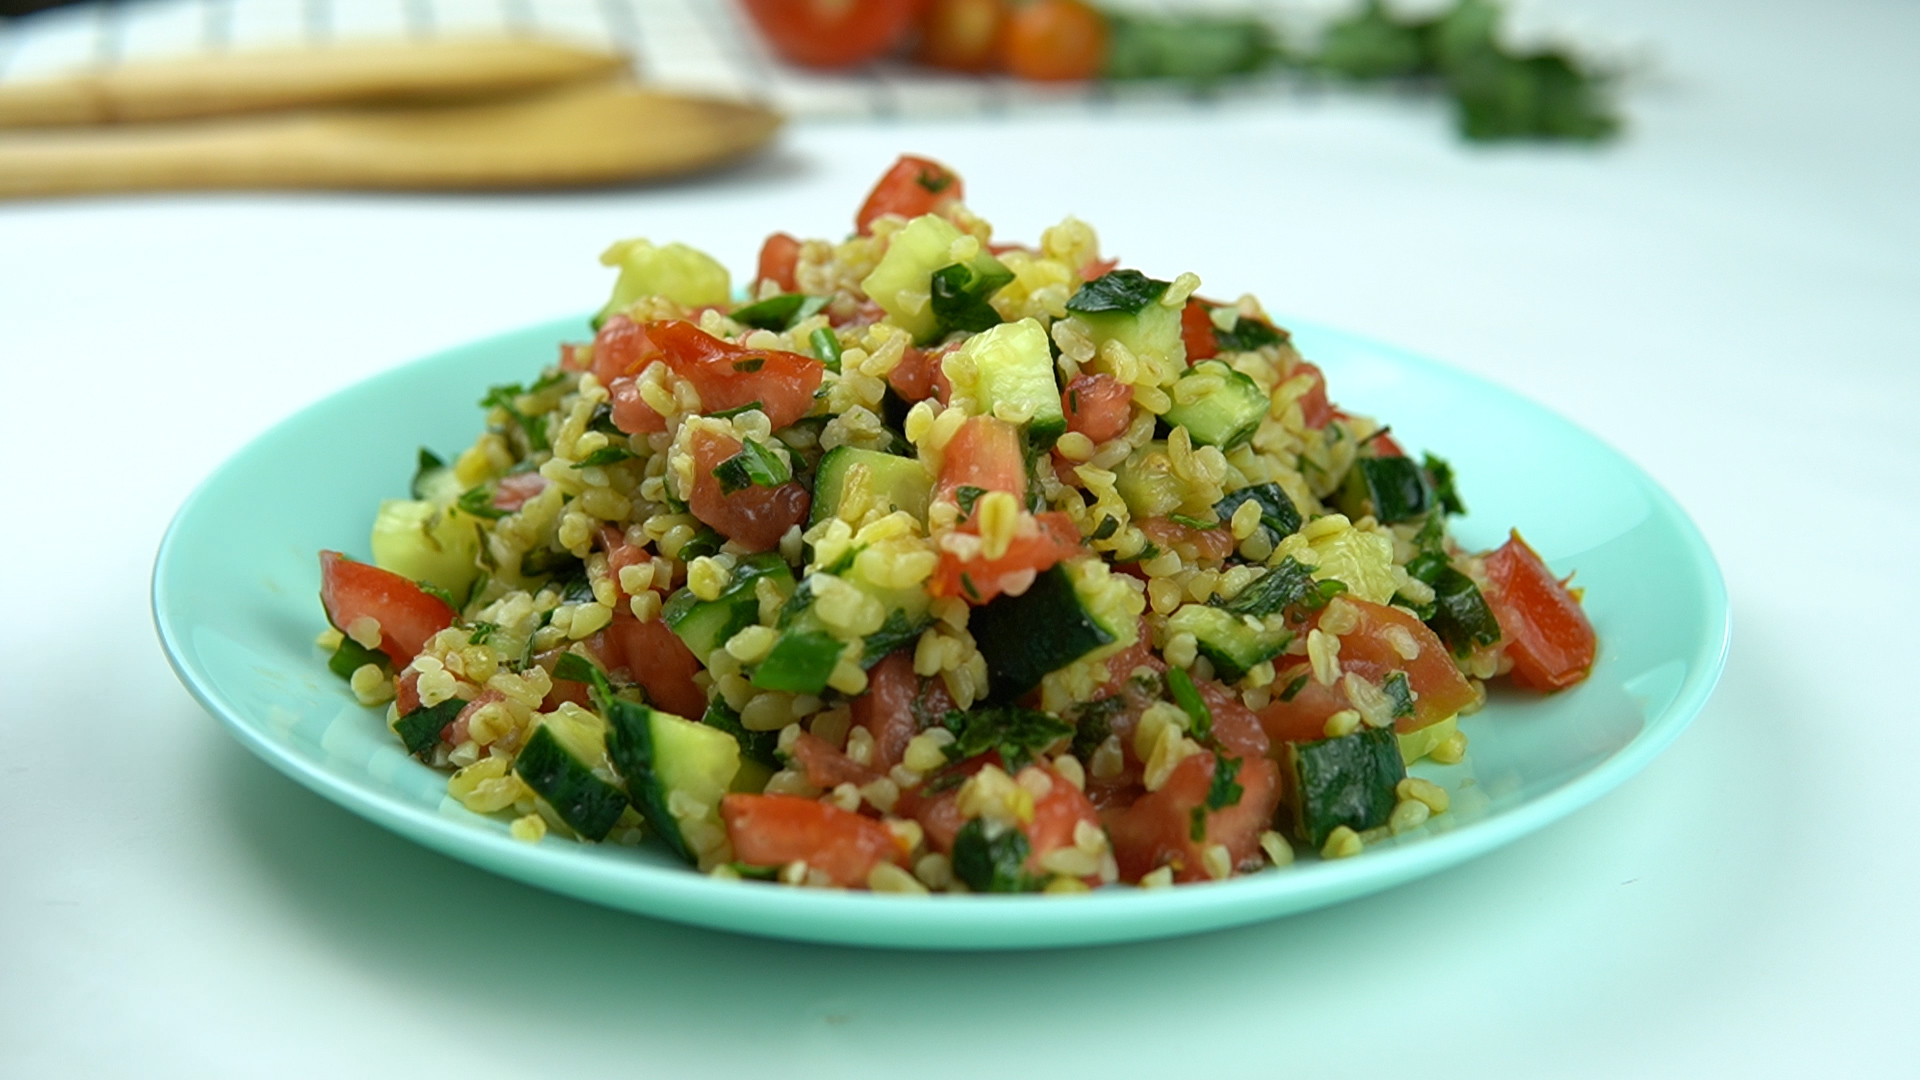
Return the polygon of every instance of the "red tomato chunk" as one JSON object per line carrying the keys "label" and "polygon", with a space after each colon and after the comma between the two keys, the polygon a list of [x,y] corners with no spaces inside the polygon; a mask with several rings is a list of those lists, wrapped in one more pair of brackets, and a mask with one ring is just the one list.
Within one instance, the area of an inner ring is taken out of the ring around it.
{"label": "red tomato chunk", "polygon": [[1506,654],[1513,660],[1512,676],[1516,684],[1544,691],[1564,689],[1585,679],[1594,663],[1597,647],[1596,634],[1582,607],[1563,582],[1555,578],[1538,555],[1513,531],[1507,543],[1487,557],[1485,565],[1489,581],[1488,600],[1505,639]]}
{"label": "red tomato chunk", "polygon": [[398,667],[408,665],[435,633],[451,625],[456,613],[446,603],[427,593],[405,577],[347,557],[336,551],[321,551],[320,558],[322,576],[321,599],[331,624],[345,632],[356,620],[367,616],[379,622],[382,635],[380,647]]}
{"label": "red tomato chunk", "polygon": [[851,888],[864,888],[873,869],[883,863],[905,864],[905,853],[891,830],[874,820],[823,802],[791,795],[758,795],[735,793],[721,799],[721,812],[737,861],[754,866],[783,867],[798,860],[823,873],[835,884]]}

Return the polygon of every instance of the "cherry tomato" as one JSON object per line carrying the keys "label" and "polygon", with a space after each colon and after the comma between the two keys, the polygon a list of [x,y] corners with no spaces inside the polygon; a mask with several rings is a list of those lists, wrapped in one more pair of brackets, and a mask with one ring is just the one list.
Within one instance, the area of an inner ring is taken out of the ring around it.
{"label": "cherry tomato", "polygon": [[785,232],[777,232],[770,235],[764,243],[758,258],[757,281],[774,281],[784,292],[793,293],[797,288],[794,276],[800,252],[801,245],[799,240]]}
{"label": "cherry tomato", "polygon": [[348,558],[337,551],[320,551],[322,579],[320,595],[330,623],[344,632],[357,619],[368,616],[378,621],[383,636],[380,647],[399,668],[409,664],[434,634],[451,625],[456,613],[444,602],[420,589],[415,583],[398,574]]}
{"label": "cherry tomato", "polygon": [[908,219],[935,212],[943,205],[964,199],[964,186],[960,177],[950,169],[932,160],[903,154],[880,180],[862,205],[856,217],[856,227],[862,235],[869,234],[873,220],[892,213]]}
{"label": "cherry tomato", "polygon": [[698,519],[753,552],[773,550],[787,530],[805,519],[811,501],[805,485],[793,480],[774,487],[751,485],[733,492],[725,493],[713,470],[742,450],[740,441],[704,429],[693,436],[696,481],[688,502],[690,512]]}
{"label": "cherry tomato", "polygon": [[964,72],[983,72],[992,68],[996,59],[995,44],[1007,9],[1003,0],[931,0],[922,25],[922,38],[914,58],[929,65]]}
{"label": "cherry tomato", "polygon": [[820,68],[844,68],[870,60],[890,51],[902,38],[919,10],[916,0],[743,0],[748,13],[777,54],[793,63]]}
{"label": "cherry tomato", "polygon": [[754,866],[781,867],[795,861],[805,861],[809,868],[823,872],[837,885],[865,889],[870,872],[884,861],[903,865],[906,856],[891,830],[877,821],[823,802],[791,795],[760,795],[731,793],[721,799],[721,812],[737,861]]}
{"label": "cherry tomato", "polygon": [[1003,67],[1015,76],[1036,81],[1080,81],[1097,76],[1105,61],[1109,32],[1104,16],[1081,0],[1035,0],[1015,7],[1003,24],[998,45]]}
{"label": "cherry tomato", "polygon": [[1585,679],[1594,663],[1597,645],[1595,632],[1580,605],[1562,581],[1556,579],[1538,555],[1513,531],[1508,542],[1487,557],[1485,565],[1490,587],[1486,597],[1506,640],[1506,653],[1515,663],[1511,674],[1516,684],[1545,691],[1564,689]]}
{"label": "cherry tomato", "polygon": [[1062,403],[1069,430],[1083,434],[1096,444],[1106,442],[1124,433],[1131,422],[1132,389],[1106,374],[1084,374],[1074,377],[1062,395]]}

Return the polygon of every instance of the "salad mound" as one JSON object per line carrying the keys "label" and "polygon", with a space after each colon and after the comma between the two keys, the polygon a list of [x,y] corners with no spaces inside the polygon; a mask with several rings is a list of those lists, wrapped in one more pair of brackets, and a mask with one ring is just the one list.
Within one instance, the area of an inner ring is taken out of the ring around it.
{"label": "salad mound", "polygon": [[448,791],[471,811],[503,817],[515,836],[633,844],[652,838],[714,876],[908,893],[1056,891],[1215,880],[1293,861],[1296,849],[1342,858],[1448,810],[1449,793],[1407,766],[1462,761],[1468,746],[1458,718],[1481,707],[1489,679],[1551,693],[1580,682],[1593,665],[1596,640],[1577,597],[1518,536],[1482,553],[1455,544],[1446,522],[1465,508],[1445,461],[1409,455],[1382,423],[1333,406],[1325,378],[1253,298],[1204,300],[1191,272],[1165,281],[1101,255],[1093,230],[1070,217],[1029,245],[998,243],[945,166],[905,156],[879,181],[844,242],[769,236],[743,300],[720,262],[683,244],[617,243],[602,258],[620,274],[588,342],[567,345],[533,382],[488,391],[485,430],[450,462],[422,449],[410,497],[379,506],[367,561],[320,553],[330,666],[423,763],[450,771]]}

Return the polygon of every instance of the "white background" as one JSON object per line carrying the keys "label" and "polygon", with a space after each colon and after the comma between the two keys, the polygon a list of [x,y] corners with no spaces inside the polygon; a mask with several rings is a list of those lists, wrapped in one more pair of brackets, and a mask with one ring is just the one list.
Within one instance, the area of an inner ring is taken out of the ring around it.
{"label": "white background", "polygon": [[[1604,150],[1464,147],[1435,106],[1386,95],[937,121],[797,124],[757,163],[725,175],[645,190],[517,197],[198,196],[0,205],[0,356],[8,465],[0,553],[0,1073],[9,1076],[948,1076],[1049,1071],[1122,1076],[1905,1076],[1917,1069],[1914,661],[1920,453],[1920,8],[1897,2],[1688,4],[1625,1],[1581,7],[1654,50],[1658,69],[1629,93],[1629,136]],[[1069,210],[1101,227],[1108,248],[1157,273],[1196,268],[1214,293],[1258,292],[1271,307],[1407,345],[1514,387],[1602,436],[1658,478],[1694,516],[1721,560],[1731,594],[1735,639],[1725,681],[1691,730],[1641,776],[1575,817],[1463,868],[1369,899],[1252,928],[1146,945],[1018,955],[899,954],[771,943],[646,921],[525,888],[417,848],[313,796],[246,754],[178,686],[154,642],[145,600],[151,557],[170,514],[200,479],[255,434],[330,391],[434,349],[597,305],[610,283],[594,256],[619,235],[691,240],[745,271],[767,231],[838,235],[873,177],[903,149],[949,161],[1006,237],[1031,236]]]}

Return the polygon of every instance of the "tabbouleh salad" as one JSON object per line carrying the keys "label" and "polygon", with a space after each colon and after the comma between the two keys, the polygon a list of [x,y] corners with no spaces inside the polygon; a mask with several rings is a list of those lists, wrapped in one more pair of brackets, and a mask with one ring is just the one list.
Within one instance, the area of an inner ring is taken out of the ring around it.
{"label": "tabbouleh salad", "polygon": [[1333,859],[1448,810],[1447,791],[1405,771],[1414,760],[1461,761],[1468,743],[1456,719],[1482,706],[1488,679],[1551,693],[1586,678],[1596,641],[1578,598],[1516,534],[1490,553],[1460,549],[1446,525],[1464,506],[1445,461],[1408,455],[1383,424],[1332,405],[1325,378],[1249,295],[1229,304],[1200,298],[1195,274],[1160,280],[1101,256],[1093,229],[1069,217],[1030,245],[998,243],[945,166],[904,156],[870,194],[844,242],[769,236],[743,300],[717,260],[681,244],[617,243],[603,258],[620,276],[588,342],[568,345],[532,383],[491,388],[484,433],[449,462],[423,449],[410,497],[380,505],[367,562],[321,552],[330,666],[422,762],[450,772],[448,792],[472,811],[510,819],[513,836],[634,844],[654,837],[700,870],[719,876],[902,893],[1050,891],[1208,881],[1293,862],[1296,847]]}

